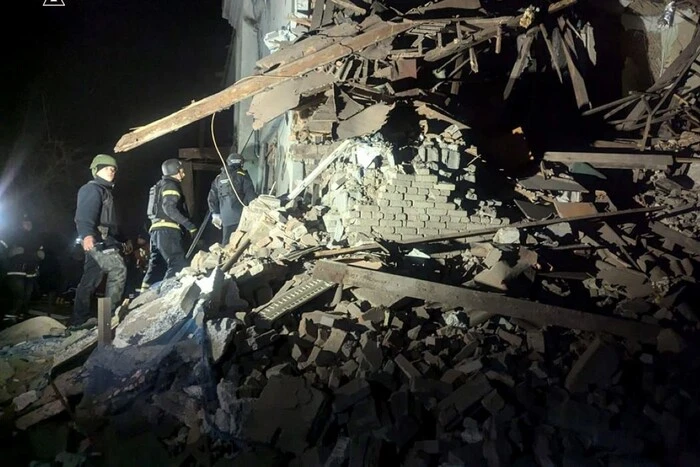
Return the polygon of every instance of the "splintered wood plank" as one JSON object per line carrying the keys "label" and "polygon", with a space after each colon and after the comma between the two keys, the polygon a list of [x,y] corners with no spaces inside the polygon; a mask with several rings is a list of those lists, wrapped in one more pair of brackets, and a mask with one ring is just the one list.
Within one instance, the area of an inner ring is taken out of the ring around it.
{"label": "splintered wood plank", "polygon": [[311,29],[316,29],[321,26],[324,14],[325,0],[315,0],[312,15],[311,25]]}
{"label": "splintered wood plank", "polygon": [[593,203],[585,202],[571,202],[567,203],[554,201],[554,205],[557,212],[561,218],[567,218],[595,214],[598,212]]}
{"label": "splintered wood plank", "polygon": [[348,10],[356,14],[363,15],[368,11],[366,9],[361,7],[357,5],[348,0],[330,0],[335,4],[340,7]]}
{"label": "splintered wood plank", "polygon": [[527,189],[532,190],[561,191],[588,192],[587,189],[575,181],[556,177],[546,178],[539,174],[533,176],[517,180],[518,184]]}
{"label": "splintered wood plank", "polygon": [[341,90],[339,93],[339,97],[344,106],[338,115],[338,118],[342,120],[346,120],[355,115],[364,109],[364,106],[358,103],[350,96],[345,92]]}
{"label": "splintered wood plank", "polygon": [[[424,59],[429,62],[434,62],[458,53],[465,51],[470,48],[482,43],[496,36],[500,26],[497,24],[484,29],[461,41],[453,41],[444,46],[437,45],[438,47],[425,53]],[[509,27],[517,26],[517,21],[513,18],[506,23]]]}
{"label": "splintered wood plank", "polygon": [[454,78],[451,83],[450,88],[450,94],[453,96],[458,96],[461,87],[462,81],[462,69],[465,64],[465,59],[463,55],[459,55],[455,63],[455,68],[451,74],[450,72],[449,78]]}
{"label": "splintered wood plank", "polygon": [[323,26],[331,24],[333,21],[333,17],[335,10],[336,6],[334,3],[330,2],[326,2],[324,12],[323,11],[322,24]]}
{"label": "splintered wood plank", "polygon": [[572,164],[578,162],[585,162],[596,168],[625,169],[664,169],[673,164],[674,160],[673,156],[665,154],[643,153],[607,153],[585,152],[566,152],[548,151],[544,153],[543,159],[549,161],[567,164]]}
{"label": "splintered wood plank", "polygon": [[314,71],[303,76],[283,83],[269,90],[256,95],[253,98],[249,109],[247,113],[254,117],[253,129],[260,129],[266,123],[292,109],[299,105],[301,95],[326,88],[334,83],[337,80],[333,74]]}
{"label": "splintered wood plank", "polygon": [[574,63],[568,48],[568,46],[562,38],[559,30],[555,28],[553,35],[558,38],[562,45],[561,49],[562,49],[565,55],[567,66],[572,83],[573,88],[578,108],[580,109],[587,105],[591,106],[584,80]]}
{"label": "splintered wood plank", "polygon": [[700,241],[690,237],[678,231],[674,230],[659,222],[652,222],[650,225],[652,231],[658,235],[675,244],[680,246],[689,252],[696,255],[700,255]]}
{"label": "splintered wood plank", "polygon": [[262,70],[267,70],[275,66],[286,64],[327,47],[337,41],[339,37],[346,37],[354,35],[358,32],[358,26],[348,23],[345,23],[324,29],[323,34],[314,35],[300,40],[293,44],[262,58],[256,62],[256,67]]}
{"label": "splintered wood plank", "polygon": [[115,152],[127,151],[163,135],[177,130],[188,124],[208,116],[281,83],[292,79],[358,51],[378,42],[395,36],[410,29],[415,25],[411,22],[389,23],[379,21],[355,37],[343,39],[321,50],[261,75],[245,77],[222,91],[195,102],[180,110],[160,119],[138,128],[122,136],[114,148]]}
{"label": "splintered wood plank", "polygon": [[[510,74],[509,79],[503,94],[504,100],[507,99],[512,91],[515,81],[519,78],[525,69],[530,55],[530,51],[535,35],[529,31],[526,35],[519,52],[519,55],[514,64]],[[537,31],[533,29],[532,31]]]}
{"label": "splintered wood plank", "polygon": [[543,23],[539,25],[541,34],[544,40],[549,53],[551,58],[551,65],[555,70],[559,79],[560,83],[563,83],[563,77],[560,69],[558,65],[558,61],[551,41],[549,38],[546,28]]}
{"label": "splintered wood plank", "polygon": [[460,130],[469,129],[467,125],[460,121],[459,121],[442,109],[439,109],[432,105],[421,101],[414,101],[413,103],[416,108],[416,113],[429,119],[435,119],[447,122],[453,124]]}
{"label": "splintered wood plank", "polygon": [[442,0],[430,5],[415,8],[409,11],[407,14],[422,14],[429,11],[435,11],[445,9],[455,10],[459,9],[470,10],[476,10],[481,8],[481,0]]}
{"label": "splintered wood plank", "polygon": [[394,107],[394,105],[382,104],[377,104],[365,109],[349,119],[339,122],[336,131],[338,139],[345,139],[374,133],[380,129],[386,121],[388,114]]}
{"label": "splintered wood plank", "polygon": [[469,50],[469,59],[470,65],[472,72],[477,73],[479,72],[479,67],[478,63],[477,54],[474,48],[472,46]]}
{"label": "splintered wood plank", "polygon": [[400,59],[396,61],[397,73],[393,80],[398,80],[406,78],[417,78],[418,72],[417,60],[413,59]]}

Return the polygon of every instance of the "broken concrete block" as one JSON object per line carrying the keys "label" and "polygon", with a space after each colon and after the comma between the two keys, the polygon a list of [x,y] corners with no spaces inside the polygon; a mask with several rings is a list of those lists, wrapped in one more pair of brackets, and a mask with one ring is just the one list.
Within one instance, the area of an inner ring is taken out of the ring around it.
{"label": "broken concrete block", "polygon": [[31,390],[15,397],[12,401],[15,411],[19,412],[38,400],[38,395],[36,390]]}
{"label": "broken concrete block", "polygon": [[671,329],[665,328],[660,331],[660,332],[657,338],[657,348],[660,353],[679,353],[687,348],[687,344],[683,338],[677,333]]}
{"label": "broken concrete block", "polygon": [[346,332],[342,330],[333,328],[335,329],[332,329],[329,337],[326,341],[323,346],[323,350],[324,350],[333,354],[338,354],[341,350],[347,336]]}
{"label": "broken concrete block", "polygon": [[507,332],[502,329],[497,330],[497,335],[502,339],[507,342],[512,346],[516,347],[520,347],[522,344],[522,338],[514,334]]}
{"label": "broken concrete block", "polygon": [[271,378],[263,390],[259,398],[254,403],[242,433],[246,438],[256,442],[272,444],[282,452],[288,452],[299,455],[315,440],[307,438],[321,412],[326,397],[322,392],[309,385],[307,381],[302,378],[284,375]]}
{"label": "broken concrete block", "polygon": [[[360,351],[362,358],[360,362],[361,368],[365,367],[372,372],[380,371],[383,360],[383,356],[381,348],[374,340],[366,339],[365,343],[361,345]],[[365,338],[366,334],[362,336]]]}
{"label": "broken concrete block", "polygon": [[121,348],[130,345],[140,345],[153,341],[169,332],[179,323],[185,320],[190,313],[195,303],[199,297],[200,291],[199,287],[194,283],[195,279],[187,276],[174,288],[168,291],[162,296],[155,300],[131,311],[117,328],[113,343],[114,347]]}
{"label": "broken concrete block", "polygon": [[493,242],[499,244],[512,244],[520,242],[520,232],[517,228],[509,227],[499,229],[493,238]]}
{"label": "broken concrete block", "polygon": [[545,341],[544,334],[540,331],[531,331],[527,333],[527,342],[530,349],[543,354],[545,353]]}
{"label": "broken concrete block", "polygon": [[421,374],[411,363],[403,354],[399,354],[394,360],[397,365],[404,375],[409,379],[422,376]]}
{"label": "broken concrete block", "polygon": [[464,412],[474,404],[478,402],[487,394],[492,390],[491,386],[488,380],[482,373],[479,373],[467,381],[450,395],[438,404],[438,420],[442,426],[446,427],[459,419]]}
{"label": "broken concrete block", "polygon": [[367,381],[359,379],[354,379],[339,388],[334,392],[335,398],[333,405],[335,412],[342,412],[353,406],[358,402],[366,398],[371,394],[371,390]]}

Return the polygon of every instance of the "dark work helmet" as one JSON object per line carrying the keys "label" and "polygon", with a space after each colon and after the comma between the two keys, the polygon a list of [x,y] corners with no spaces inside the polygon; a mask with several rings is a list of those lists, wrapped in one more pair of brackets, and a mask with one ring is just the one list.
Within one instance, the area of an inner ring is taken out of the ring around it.
{"label": "dark work helmet", "polygon": [[183,166],[182,162],[178,159],[168,159],[162,163],[161,168],[163,176],[170,176],[177,175],[179,171]]}
{"label": "dark work helmet", "polygon": [[242,165],[243,161],[242,156],[241,158],[240,154],[234,153],[230,153],[232,154],[229,154],[226,160],[226,164],[229,166],[238,166]]}

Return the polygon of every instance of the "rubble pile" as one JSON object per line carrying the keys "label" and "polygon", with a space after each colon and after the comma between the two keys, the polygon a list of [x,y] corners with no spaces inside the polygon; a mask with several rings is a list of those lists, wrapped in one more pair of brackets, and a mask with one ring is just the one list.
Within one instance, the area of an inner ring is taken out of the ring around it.
{"label": "rubble pile", "polygon": [[[122,307],[113,344],[94,351],[83,367],[64,374],[60,389],[69,397],[83,396],[75,411],[78,429],[88,432],[106,421],[123,437],[150,427],[168,456],[183,459],[202,455],[203,443],[211,443],[209,455],[293,465],[351,465],[382,462],[461,465],[472,463],[498,465],[523,461],[554,465],[596,461],[611,464],[657,461],[658,465],[693,462],[697,441],[688,429],[698,415],[694,367],[699,317],[695,302],[698,187],[683,188],[684,175],[642,170],[636,172],[640,204],[655,207],[649,217],[630,222],[594,217],[604,200],[613,214],[616,206],[604,190],[570,191],[573,183],[586,182],[576,170],[558,167],[541,174],[540,184],[565,180],[565,186],[536,186],[528,179],[520,192],[532,195],[528,206],[518,197],[525,220],[505,226],[487,224],[491,241],[484,241],[484,230],[459,229],[468,240],[471,231],[480,235],[477,242],[467,240],[432,250],[420,235],[401,237],[386,251],[361,243],[353,253],[341,248],[307,250],[299,241],[310,232],[309,212],[323,212],[327,207],[311,206],[305,214],[295,206],[263,198],[251,204],[244,217],[246,229],[235,233],[230,243],[199,254],[202,261]],[[387,212],[381,201],[400,184],[431,183],[433,196],[438,176],[427,181],[399,177],[399,164],[365,171],[353,186],[377,202],[354,212]],[[24,429],[66,410],[52,389],[44,387],[44,394],[23,394],[15,400],[17,427]],[[265,254],[279,250],[275,260],[259,253],[275,237],[286,242]],[[340,160],[343,171],[330,170],[329,185],[356,166]],[[318,267],[345,263],[354,272],[349,276]],[[538,210],[549,209],[542,226],[526,218]],[[322,283],[319,291],[290,296],[313,281]],[[337,262],[308,260],[322,252],[335,253]],[[225,273],[221,268],[239,249],[246,249]],[[279,304],[284,311],[270,318],[266,310]],[[324,225],[327,214],[316,218],[317,229]],[[412,275],[433,281],[405,282]],[[402,276],[381,275],[380,271],[398,271]],[[380,241],[375,229],[363,234]],[[548,315],[549,304],[563,307]],[[592,217],[586,221],[576,220],[583,212]],[[329,191],[337,197],[343,185]],[[315,232],[321,238],[334,233]]]}

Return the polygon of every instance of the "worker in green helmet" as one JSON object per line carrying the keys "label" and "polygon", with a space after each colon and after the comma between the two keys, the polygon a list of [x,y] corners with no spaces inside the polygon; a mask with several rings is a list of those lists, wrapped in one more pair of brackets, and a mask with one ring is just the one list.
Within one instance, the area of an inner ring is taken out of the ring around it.
{"label": "worker in green helmet", "polygon": [[94,157],[90,166],[93,179],[81,187],[78,193],[75,220],[78,235],[85,253],[84,271],[76,292],[73,313],[70,324],[74,326],[84,325],[92,316],[90,305],[92,296],[106,274],[107,278],[105,296],[110,298],[112,311],[120,304],[124,289],[127,270],[121,253],[129,253],[129,246],[119,241],[119,229],[112,191],[117,170],[117,161],[110,155],[101,154]]}

